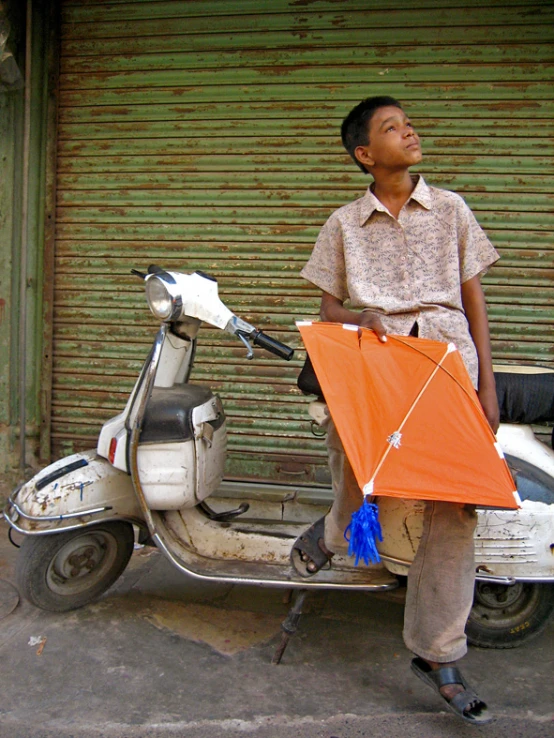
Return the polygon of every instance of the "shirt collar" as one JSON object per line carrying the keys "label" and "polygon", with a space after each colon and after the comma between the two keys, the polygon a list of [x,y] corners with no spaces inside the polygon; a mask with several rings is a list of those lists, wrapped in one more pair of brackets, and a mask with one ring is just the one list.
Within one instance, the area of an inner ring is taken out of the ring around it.
{"label": "shirt collar", "polygon": [[[360,210],[360,226],[364,225],[374,211],[378,211],[388,213],[386,208],[376,197],[371,190],[369,187],[361,201]],[[425,182],[422,176],[418,174],[418,180],[415,188],[410,197],[410,200],[414,200],[428,210],[432,209],[432,195],[429,187]]]}

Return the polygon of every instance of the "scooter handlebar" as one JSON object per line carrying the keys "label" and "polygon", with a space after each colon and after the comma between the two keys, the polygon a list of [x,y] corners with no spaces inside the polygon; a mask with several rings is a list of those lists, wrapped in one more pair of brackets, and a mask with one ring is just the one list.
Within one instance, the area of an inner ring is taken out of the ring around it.
{"label": "scooter handlebar", "polygon": [[288,346],[274,339],[261,331],[257,331],[249,336],[254,344],[269,351],[275,355],[288,361],[291,360],[294,354],[294,350]]}

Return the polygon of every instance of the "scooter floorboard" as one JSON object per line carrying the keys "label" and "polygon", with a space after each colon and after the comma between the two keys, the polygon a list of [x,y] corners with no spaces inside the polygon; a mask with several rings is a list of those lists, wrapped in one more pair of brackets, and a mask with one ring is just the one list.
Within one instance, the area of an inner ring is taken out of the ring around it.
{"label": "scooter floorboard", "polygon": [[195,511],[188,512],[185,521],[178,511],[153,514],[156,531],[153,537],[156,544],[178,569],[198,579],[235,583],[302,588],[349,589],[384,591],[397,588],[398,580],[382,566],[365,566],[353,567],[351,560],[340,556],[334,558],[331,568],[322,570],[312,577],[301,577],[290,564],[289,556],[293,542],[303,529],[303,525],[256,523],[216,523],[205,519]]}

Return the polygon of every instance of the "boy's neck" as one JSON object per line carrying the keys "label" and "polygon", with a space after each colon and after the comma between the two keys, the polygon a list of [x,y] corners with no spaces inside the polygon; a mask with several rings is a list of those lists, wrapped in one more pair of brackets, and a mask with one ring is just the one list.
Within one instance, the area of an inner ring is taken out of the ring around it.
{"label": "boy's neck", "polygon": [[371,188],[373,193],[377,198],[389,211],[397,219],[400,211],[404,205],[409,199],[417,183],[417,178],[412,178],[408,170],[400,172],[389,172],[379,173],[378,176],[374,176],[374,182]]}

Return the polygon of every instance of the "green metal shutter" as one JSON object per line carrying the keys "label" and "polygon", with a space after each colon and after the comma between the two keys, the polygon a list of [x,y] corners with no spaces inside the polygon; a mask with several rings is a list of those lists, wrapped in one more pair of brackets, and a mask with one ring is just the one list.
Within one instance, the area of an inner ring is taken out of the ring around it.
{"label": "green metal shutter", "polygon": [[[318,294],[298,275],[329,212],[363,193],[368,182],[343,153],[338,133],[341,120],[356,101],[371,94],[391,94],[403,101],[423,138],[425,158],[420,170],[430,182],[462,193],[504,258],[485,277],[496,360],[554,364],[552,137],[552,75],[553,9],[551,1],[445,0],[431,9],[424,0],[391,0],[386,7],[370,0],[259,1],[255,0],[125,1],[63,0],[59,104],[52,409],[51,437],[54,457],[94,443],[101,423],[122,408],[156,328],[146,309],[141,285],[128,272],[153,262],[178,270],[202,269],[218,278],[223,299],[237,313],[286,342],[300,347],[293,321],[317,316]],[[231,430],[228,476],[308,483],[326,478],[323,442],[311,436],[305,402],[294,386],[303,353],[290,365],[259,353],[248,363],[241,345],[203,328],[194,378],[210,384],[223,396]]]}

